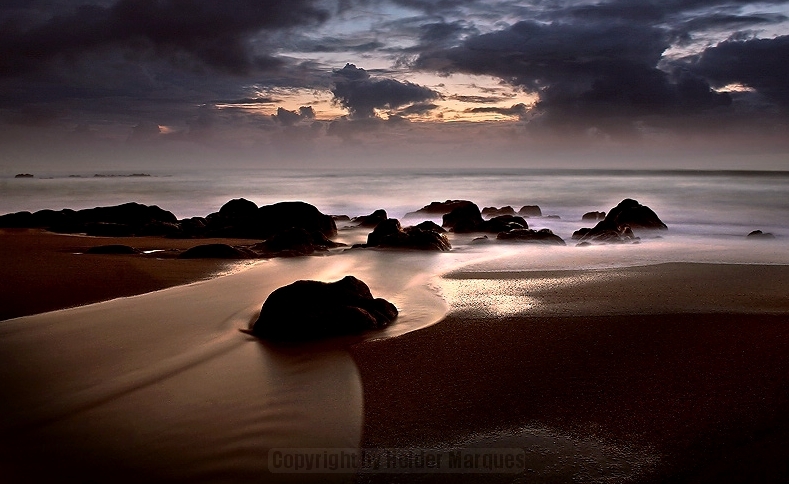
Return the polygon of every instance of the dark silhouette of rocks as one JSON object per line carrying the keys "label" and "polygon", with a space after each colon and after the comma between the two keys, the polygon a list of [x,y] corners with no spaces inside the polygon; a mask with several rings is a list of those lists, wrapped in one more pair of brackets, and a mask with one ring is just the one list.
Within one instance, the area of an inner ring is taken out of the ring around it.
{"label": "dark silhouette of rocks", "polygon": [[331,283],[307,280],[301,280],[277,289],[269,295],[262,307],[259,317],[252,326],[251,333],[261,338],[278,341],[303,341],[352,334],[388,326],[397,316],[398,312],[396,306],[381,298],[374,298],[366,284],[353,276],[347,276],[339,281]]}
{"label": "dark silhouette of rocks", "polygon": [[654,211],[632,199],[625,199],[609,211],[605,218],[592,228],[584,228],[574,232],[572,238],[576,240],[597,243],[614,243],[633,242],[639,240],[634,234],[633,229],[648,230],[664,230],[668,227],[662,222]]}
{"label": "dark silhouette of rocks", "polygon": [[515,215],[516,213],[512,206],[505,206],[500,208],[492,207],[486,207],[482,209],[481,214],[484,217],[491,217],[505,215]]}
{"label": "dark silhouette of rocks", "polygon": [[367,242],[363,247],[370,247],[425,250],[448,251],[451,249],[451,245],[446,236],[442,233],[426,225],[422,227],[416,226],[402,228],[398,219],[387,219],[377,225],[375,229],[368,236]]}
{"label": "dark silhouette of rocks", "polygon": [[205,223],[203,228],[191,226],[197,232],[191,233],[184,230],[184,236],[197,237],[219,237],[265,239],[279,232],[292,228],[301,228],[311,232],[319,232],[328,237],[336,236],[336,225],[331,216],[323,214],[315,207],[304,202],[282,202],[253,209],[254,203],[244,199],[236,199],[225,204],[220,210],[205,217]]}
{"label": "dark silhouette of rocks", "polygon": [[302,228],[289,228],[270,237],[263,242],[254,245],[250,248],[263,257],[288,257],[308,255],[317,252],[324,252],[331,248],[339,247],[345,245],[331,241],[319,232],[310,232]]}
{"label": "dark silhouette of rocks", "polygon": [[745,237],[750,239],[763,240],[771,240],[775,239],[774,234],[762,232],[761,230],[755,230],[751,232]]}
{"label": "dark silhouette of rocks", "polygon": [[428,230],[439,233],[446,233],[445,229],[434,222],[430,221],[424,221],[414,226],[424,230]]}
{"label": "dark silhouette of rocks", "polygon": [[27,212],[20,212],[0,216],[0,227],[45,228],[51,231],[63,233],[87,233],[91,235],[126,236],[153,235],[165,235],[179,229],[175,215],[154,205],[148,206],[132,202],[121,205],[80,210],[76,211],[68,209],[58,211],[50,210],[41,210],[33,213]]}
{"label": "dark silhouette of rocks", "polygon": [[331,215],[332,219],[336,222],[350,222],[351,220],[350,216],[344,215]]}
{"label": "dark silhouette of rocks", "polygon": [[535,205],[526,205],[521,208],[518,212],[519,215],[526,217],[542,217],[542,212],[539,206]]}
{"label": "dark silhouette of rocks", "polygon": [[85,254],[113,254],[111,255],[138,254],[142,252],[134,248],[127,245],[117,244],[112,244],[108,245],[95,246],[90,248],[86,250]]}
{"label": "dark silhouette of rocks", "polygon": [[502,232],[497,235],[497,240],[501,240],[540,244],[551,245],[558,245],[565,246],[566,242],[560,237],[554,234],[551,230],[545,228],[540,230],[524,229],[516,229],[505,232]]}
{"label": "dark silhouette of rocks", "polygon": [[488,220],[484,220],[476,204],[471,203],[457,208],[443,217],[443,227],[449,227],[454,233],[486,232],[495,233],[517,229],[524,229],[528,228],[528,224],[523,217],[512,215],[502,215],[494,217]]}
{"label": "dark silhouette of rocks", "polygon": [[604,220],[606,213],[601,211],[592,211],[585,213],[582,217],[582,221],[595,221]]}
{"label": "dark silhouette of rocks", "polygon": [[505,232],[517,229],[528,229],[528,224],[523,217],[512,215],[501,215],[482,222],[476,229],[476,231],[494,233]]}
{"label": "dark silhouette of rocks", "polygon": [[359,227],[367,227],[372,228],[376,227],[379,223],[384,221],[388,219],[386,211],[381,209],[375,211],[369,215],[354,217],[350,222],[357,223]]}
{"label": "dark silhouette of rocks", "polygon": [[256,255],[250,251],[225,244],[205,244],[193,247],[180,254],[178,258],[187,259],[246,259],[256,257]]}
{"label": "dark silhouette of rocks", "polygon": [[448,228],[457,233],[472,232],[476,231],[478,226],[484,221],[477,205],[471,202],[457,206],[442,217],[442,226]]}
{"label": "dark silhouette of rocks", "polygon": [[432,202],[428,205],[416,211],[406,214],[406,217],[410,216],[414,216],[427,214],[428,215],[440,215],[442,216],[449,213],[455,209],[467,205],[472,204],[472,202],[465,200],[447,200],[443,202]]}
{"label": "dark silhouette of rocks", "polygon": [[16,174],[14,178],[34,178],[34,175],[29,173],[19,173],[21,174]]}

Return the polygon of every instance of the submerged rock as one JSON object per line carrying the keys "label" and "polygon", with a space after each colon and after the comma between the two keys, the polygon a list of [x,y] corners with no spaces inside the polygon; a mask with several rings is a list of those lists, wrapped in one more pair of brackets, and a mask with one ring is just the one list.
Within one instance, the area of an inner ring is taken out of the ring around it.
{"label": "submerged rock", "polygon": [[482,209],[481,213],[483,217],[492,217],[504,215],[515,215],[516,213],[512,206],[505,206],[500,208],[492,207],[486,207]]}
{"label": "submerged rock", "polygon": [[595,221],[604,220],[606,215],[606,213],[601,211],[593,211],[585,213],[582,217],[582,221]]}
{"label": "submerged rock", "polygon": [[310,232],[302,228],[291,228],[273,235],[264,241],[251,247],[252,250],[258,252],[261,256],[268,257],[287,257],[307,255],[318,252],[345,245],[343,244],[334,242],[325,237],[321,232]]}
{"label": "submerged rock", "polygon": [[301,280],[280,288],[271,293],[263,305],[259,317],[252,326],[251,333],[265,339],[288,341],[302,341],[358,333],[366,330],[382,328],[388,325],[397,317],[398,311],[394,305],[382,298],[374,298],[366,284],[353,276],[347,276],[341,280],[331,283],[308,280]]}
{"label": "submerged rock", "polygon": [[382,209],[378,209],[369,215],[354,217],[351,222],[357,223],[359,227],[370,227],[374,228],[381,222],[385,221],[388,217],[386,211]]}

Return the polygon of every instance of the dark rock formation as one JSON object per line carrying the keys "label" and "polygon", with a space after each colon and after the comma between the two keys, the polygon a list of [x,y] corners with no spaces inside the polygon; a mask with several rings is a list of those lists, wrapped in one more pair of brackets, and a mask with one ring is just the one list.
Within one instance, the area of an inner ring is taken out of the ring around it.
{"label": "dark rock formation", "polygon": [[333,283],[304,280],[279,288],[270,294],[263,305],[259,317],[251,329],[251,333],[260,338],[283,341],[302,341],[358,333],[366,330],[382,328],[391,323],[397,316],[397,307],[382,298],[374,298],[366,284],[352,276],[347,276],[341,280]]}
{"label": "dark rock formation", "polygon": [[585,213],[582,217],[582,221],[597,221],[602,220],[605,218],[606,214],[605,212],[599,211],[593,211]]}
{"label": "dark rock formation", "polygon": [[376,210],[370,215],[354,217],[350,222],[357,223],[359,227],[368,227],[372,228],[376,227],[379,223],[388,219],[386,211],[382,209],[378,209],[380,210]]}
{"label": "dark rock formation", "polygon": [[350,222],[351,220],[350,216],[344,215],[331,215],[331,218],[336,222]]}
{"label": "dark rock formation", "polygon": [[497,235],[497,240],[502,240],[541,244],[550,245],[566,245],[565,241],[560,237],[552,233],[553,232],[546,228],[546,229],[537,230],[525,229],[516,229],[506,232],[502,232]]}
{"label": "dark rock formation", "polygon": [[86,250],[85,254],[121,254],[138,254],[142,252],[137,249],[126,245],[116,244],[107,245],[95,246],[90,248]]}
{"label": "dark rock formation", "polygon": [[15,178],[34,178],[34,176],[33,174],[25,173],[15,174]]}
{"label": "dark rock formation", "polygon": [[231,200],[224,204],[220,209],[218,213],[220,215],[227,218],[237,219],[250,218],[255,216],[258,210],[257,205],[253,202],[243,198]]}
{"label": "dark rock formation", "polygon": [[188,259],[246,259],[255,257],[255,254],[248,250],[238,248],[225,244],[206,244],[193,247],[180,254],[179,258]]}
{"label": "dark rock formation", "polygon": [[575,232],[572,238],[577,240],[598,243],[616,243],[629,242],[638,240],[632,229],[664,230],[668,228],[651,209],[631,199],[625,199],[609,211],[608,215],[594,227],[581,229]]}
{"label": "dark rock formation", "polygon": [[483,217],[491,217],[505,215],[516,215],[515,210],[510,206],[505,206],[500,208],[492,207],[486,207],[482,209],[481,213]]}
{"label": "dark rock formation", "polygon": [[774,234],[770,233],[765,233],[760,230],[754,230],[747,235],[747,238],[761,240],[770,240],[775,239],[775,238]]}
{"label": "dark rock formation", "polygon": [[526,205],[521,208],[518,212],[519,215],[526,217],[542,217],[542,212],[539,206],[535,205]]}
{"label": "dark rock formation", "polygon": [[449,213],[455,209],[467,205],[472,204],[472,202],[465,200],[447,200],[444,202],[432,202],[428,205],[414,212],[410,212],[405,216],[411,216],[427,214],[430,215],[440,215],[442,216]]}
{"label": "dark rock formation", "polygon": [[301,228],[311,232],[319,232],[328,237],[336,236],[336,226],[334,220],[328,215],[323,214],[315,207],[304,202],[282,202],[257,208],[252,210],[254,203],[243,199],[238,199],[227,203],[218,212],[210,214],[205,218],[206,226],[203,232],[194,235],[199,236],[265,239],[279,232],[292,228]]}
{"label": "dark rock formation", "polygon": [[476,231],[494,233],[504,232],[516,229],[528,229],[528,225],[523,217],[511,215],[501,215],[485,221],[480,224],[476,227]]}
{"label": "dark rock formation", "polygon": [[484,222],[477,204],[470,203],[461,205],[455,208],[450,212],[444,215],[442,221],[442,226],[449,228],[453,231],[459,233],[476,231],[477,227]]}
{"label": "dark rock formation", "polygon": [[317,251],[325,251],[332,248],[341,246],[345,244],[336,243],[328,239],[321,232],[310,232],[302,228],[289,228],[270,237],[263,242],[252,246],[251,249],[262,256],[267,257],[287,257],[307,255],[311,254]]}
{"label": "dark rock formation", "polygon": [[386,221],[379,223],[373,231],[368,236],[366,247],[372,247],[406,249],[450,251],[451,245],[447,238],[444,234],[429,228],[422,228],[417,226],[402,228],[397,219],[387,219]]}
{"label": "dark rock formation", "polygon": [[87,209],[77,211],[66,209],[60,211],[48,210],[42,210],[34,213],[26,212],[21,212],[0,216],[0,227],[46,228],[54,232],[69,233],[87,233],[91,235],[109,235],[113,236],[142,235],[161,235],[163,224],[177,224],[177,219],[173,214],[156,206],[148,206],[136,203],[128,203],[120,205]]}
{"label": "dark rock formation", "polygon": [[423,230],[427,230],[439,233],[444,233],[448,232],[445,229],[434,222],[430,221],[424,221],[414,226]]}

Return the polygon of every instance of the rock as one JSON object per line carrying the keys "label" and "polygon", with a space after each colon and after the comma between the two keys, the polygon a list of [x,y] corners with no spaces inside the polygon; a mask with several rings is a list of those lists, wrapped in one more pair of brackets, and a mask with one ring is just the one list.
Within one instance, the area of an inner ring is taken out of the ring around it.
{"label": "rock", "polygon": [[262,242],[251,247],[253,251],[259,252],[261,256],[272,257],[272,256],[287,257],[307,255],[311,254],[317,251],[325,251],[331,248],[342,246],[345,244],[336,243],[328,239],[321,232],[310,232],[302,228],[290,228],[274,235]]}
{"label": "rock", "polygon": [[301,280],[277,289],[269,295],[262,307],[259,317],[252,327],[250,332],[259,338],[283,341],[303,341],[357,333],[367,330],[382,328],[390,324],[397,316],[398,312],[395,306],[386,300],[373,297],[367,285],[353,276],[347,276],[339,281],[331,283],[307,280]]}
{"label": "rock", "polygon": [[290,228],[301,228],[311,232],[319,232],[329,238],[337,234],[335,221],[328,215],[323,214],[315,207],[304,202],[281,202],[271,205],[262,206],[253,211],[249,201],[239,199],[224,205],[225,213],[219,212],[210,214],[206,218],[207,227],[204,236],[265,239]]}
{"label": "rock", "polygon": [[350,222],[357,223],[359,227],[369,227],[374,228],[381,222],[388,219],[386,211],[381,209],[375,211],[370,215],[354,217]]}
{"label": "rock", "polygon": [[220,209],[218,213],[223,217],[239,219],[240,218],[250,218],[255,216],[259,207],[253,202],[243,198],[233,199],[224,204]]}
{"label": "rock", "polygon": [[240,249],[226,244],[206,244],[193,247],[180,254],[179,258],[186,259],[246,259],[255,257],[255,254],[247,250]]}
{"label": "rock", "polygon": [[447,200],[444,202],[432,202],[428,205],[416,211],[406,214],[406,217],[425,214],[434,215],[440,215],[442,216],[449,213],[455,209],[467,205],[472,204],[472,202],[465,200]]}
{"label": "rock", "polygon": [[476,231],[494,233],[505,232],[516,229],[528,229],[528,224],[523,217],[511,215],[502,215],[500,216],[494,217],[489,220],[483,222],[477,226]]}
{"label": "rock", "polygon": [[575,232],[572,238],[581,241],[586,241],[596,243],[614,243],[633,242],[639,240],[634,234],[633,229],[664,230],[668,228],[651,209],[631,199],[625,199],[609,211],[605,218],[592,228],[584,228]]}
{"label": "rock", "polygon": [[765,233],[760,230],[755,230],[751,232],[745,237],[752,239],[763,240],[770,240],[775,239],[775,238],[774,234],[770,233]]}
{"label": "rock", "polygon": [[14,178],[34,178],[34,176],[33,174],[25,173],[19,173],[21,174],[16,174]]}
{"label": "rock", "polygon": [[546,228],[546,229],[537,230],[527,229],[516,229],[500,233],[496,236],[498,240],[502,240],[522,242],[543,244],[548,245],[566,245],[565,241],[560,237],[552,233],[553,232]]}
{"label": "rock", "polygon": [[585,213],[582,217],[582,221],[597,221],[602,220],[605,218],[606,214],[605,212],[599,211],[592,211]]}
{"label": "rock", "polygon": [[344,215],[331,215],[332,219],[336,222],[350,222],[351,220],[350,216]]}
{"label": "rock", "polygon": [[526,205],[521,208],[518,212],[519,215],[527,217],[542,217],[542,212],[539,206],[535,205]]}
{"label": "rock", "polygon": [[477,205],[473,203],[469,203],[459,206],[443,216],[442,226],[450,228],[454,232],[460,233],[476,231],[477,227],[484,221]]}
{"label": "rock", "polygon": [[427,230],[432,231],[438,233],[444,233],[448,232],[445,229],[434,222],[430,221],[424,221],[414,226],[423,230]]}
{"label": "rock", "polygon": [[126,245],[116,244],[107,245],[95,246],[90,248],[86,250],[85,254],[138,254],[142,252],[137,249]]}
{"label": "rock", "polygon": [[513,207],[509,206],[499,208],[493,207],[486,207],[482,209],[481,213],[483,217],[491,217],[505,215],[515,215],[515,211],[514,211]]}
{"label": "rock", "polygon": [[377,225],[375,229],[368,236],[366,247],[394,248],[403,249],[429,250],[448,251],[451,249],[451,244],[444,234],[434,230],[421,228],[417,226],[402,228],[397,219],[387,219]]}

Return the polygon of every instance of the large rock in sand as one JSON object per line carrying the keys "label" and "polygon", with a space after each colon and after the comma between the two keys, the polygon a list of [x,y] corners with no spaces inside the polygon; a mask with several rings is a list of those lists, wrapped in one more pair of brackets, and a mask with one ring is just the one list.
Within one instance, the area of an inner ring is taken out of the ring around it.
{"label": "large rock in sand", "polygon": [[307,280],[301,280],[280,288],[271,293],[263,305],[259,317],[251,329],[251,333],[263,339],[286,341],[303,341],[358,333],[366,330],[382,328],[391,323],[397,316],[398,312],[395,306],[386,300],[373,297],[367,284],[352,276],[347,276],[341,280],[331,283]]}

